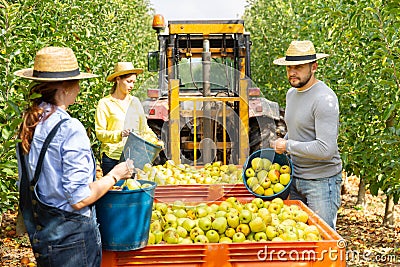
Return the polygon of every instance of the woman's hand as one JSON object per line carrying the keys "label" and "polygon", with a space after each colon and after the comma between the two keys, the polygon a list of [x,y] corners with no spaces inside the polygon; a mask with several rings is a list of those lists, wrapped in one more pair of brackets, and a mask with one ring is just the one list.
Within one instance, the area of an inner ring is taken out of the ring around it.
{"label": "woman's hand", "polygon": [[121,135],[122,137],[126,137],[130,135],[129,134],[131,130],[129,129],[124,129],[126,130],[122,130]]}
{"label": "woman's hand", "polygon": [[118,180],[131,178],[134,172],[134,167],[133,162],[131,159],[127,159],[127,160],[116,165],[110,172],[111,175],[118,178]]}

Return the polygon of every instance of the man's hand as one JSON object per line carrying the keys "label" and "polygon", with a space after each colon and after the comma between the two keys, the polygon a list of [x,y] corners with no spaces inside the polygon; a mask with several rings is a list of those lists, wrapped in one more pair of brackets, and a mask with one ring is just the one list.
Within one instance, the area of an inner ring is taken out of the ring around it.
{"label": "man's hand", "polygon": [[270,147],[274,149],[276,153],[280,154],[284,154],[282,153],[286,152],[286,146],[287,140],[286,140],[282,138],[278,138],[278,139],[274,141],[270,141]]}

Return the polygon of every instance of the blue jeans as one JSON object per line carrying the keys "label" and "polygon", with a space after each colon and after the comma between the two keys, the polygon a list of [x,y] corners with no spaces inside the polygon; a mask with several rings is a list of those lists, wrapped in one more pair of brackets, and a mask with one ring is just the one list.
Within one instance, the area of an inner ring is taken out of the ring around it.
{"label": "blue jeans", "polygon": [[116,160],[109,157],[104,153],[102,154],[101,163],[101,167],[103,172],[103,176],[105,176],[107,174],[118,164],[119,160]]}
{"label": "blue jeans", "polygon": [[304,203],[320,217],[331,227],[335,229],[337,217],[337,212],[341,203],[340,190],[342,179],[342,173],[340,172],[339,174],[326,178],[310,179],[306,179],[294,177],[290,190],[290,200],[300,200]]}

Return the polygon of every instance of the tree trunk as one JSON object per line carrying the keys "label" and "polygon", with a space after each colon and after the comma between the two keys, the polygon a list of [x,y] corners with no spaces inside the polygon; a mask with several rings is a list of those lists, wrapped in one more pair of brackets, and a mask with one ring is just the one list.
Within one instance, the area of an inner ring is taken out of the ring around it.
{"label": "tree trunk", "polygon": [[365,193],[366,191],[365,186],[365,182],[364,178],[360,177],[360,181],[358,193],[356,206],[360,206],[364,207],[366,206]]}
{"label": "tree trunk", "polygon": [[347,187],[348,179],[347,173],[344,171],[342,171],[342,178],[341,191],[341,195],[343,195],[347,194],[349,190],[348,189]]}
{"label": "tree trunk", "polygon": [[394,204],[393,195],[387,195],[386,203],[385,208],[385,212],[383,221],[383,225],[388,226],[393,226],[394,224]]}

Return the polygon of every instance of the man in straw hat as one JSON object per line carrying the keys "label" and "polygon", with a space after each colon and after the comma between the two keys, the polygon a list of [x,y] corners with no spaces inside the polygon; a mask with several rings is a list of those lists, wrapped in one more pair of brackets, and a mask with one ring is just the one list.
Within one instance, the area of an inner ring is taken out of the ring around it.
{"label": "man in straw hat", "polygon": [[290,199],[303,201],[330,226],[335,230],[337,211],[340,205],[340,191],[342,164],[339,153],[337,141],[339,124],[339,106],[336,94],[326,84],[315,77],[318,64],[317,60],[327,57],[328,54],[316,53],[312,41],[292,41],[284,57],[274,60],[274,64],[286,66],[288,81],[292,87],[287,91],[286,100],[285,120],[288,130],[286,136],[270,143],[277,153],[287,152],[291,157],[293,165],[293,180],[290,195]]}
{"label": "man in straw hat", "polygon": [[97,138],[101,141],[101,146],[100,150],[101,156],[101,166],[103,174],[107,174],[119,161],[123,150],[126,138],[132,130],[142,136],[150,136],[153,140],[158,140],[156,135],[147,124],[147,120],[142,106],[140,100],[136,97],[130,94],[134,87],[136,81],[137,75],[143,73],[143,69],[135,68],[131,62],[117,62],[114,68],[114,72],[109,75],[106,80],[113,83],[110,94],[100,100],[96,109],[95,122],[95,130]]}
{"label": "man in straw hat", "polygon": [[96,168],[90,142],[85,129],[80,121],[70,116],[67,112],[68,106],[73,104],[80,90],[79,81],[83,79],[92,78],[98,76],[93,74],[80,72],[76,58],[72,50],[64,47],[45,47],[37,52],[33,67],[17,71],[14,75],[34,81],[30,87],[30,104],[24,113],[19,133],[20,142],[17,148],[17,154],[19,169],[19,176],[20,208],[38,266],[101,266],[101,240],[93,203],[101,197],[119,180],[131,177],[133,170],[124,162],[115,167],[110,173],[99,180],[95,180]]}

